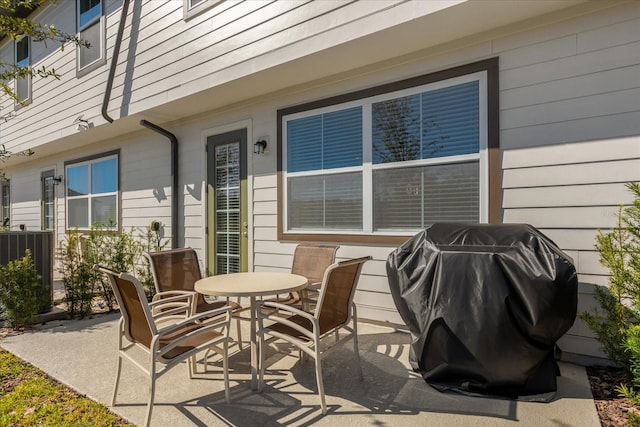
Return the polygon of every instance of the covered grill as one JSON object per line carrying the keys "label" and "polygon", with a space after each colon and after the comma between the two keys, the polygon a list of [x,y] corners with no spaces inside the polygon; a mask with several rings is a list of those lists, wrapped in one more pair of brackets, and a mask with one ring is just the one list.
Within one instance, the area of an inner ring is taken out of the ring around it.
{"label": "covered grill", "polygon": [[523,224],[477,225],[439,223],[425,229],[390,254],[386,265],[391,292],[399,312],[409,329],[412,336],[410,362],[429,384],[440,390],[456,390],[464,393],[516,397],[537,395],[536,399],[547,400],[555,395],[558,369],[554,356],[555,343],[574,323],[577,307],[577,275],[571,259],[548,238],[532,226]]}

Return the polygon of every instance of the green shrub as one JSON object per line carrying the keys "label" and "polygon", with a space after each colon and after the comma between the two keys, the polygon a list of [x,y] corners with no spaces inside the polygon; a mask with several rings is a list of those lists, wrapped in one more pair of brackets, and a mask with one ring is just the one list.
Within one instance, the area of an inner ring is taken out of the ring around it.
{"label": "green shrub", "polygon": [[95,284],[97,275],[93,267],[83,255],[83,247],[82,238],[79,231],[75,230],[68,233],[65,237],[65,241],[61,244],[60,265],[59,270],[63,277],[66,296],[67,309],[70,316],[79,316],[82,318],[91,313],[92,309],[91,303],[95,293]]}
{"label": "green shrub", "polygon": [[[634,195],[634,202],[628,207],[620,207],[616,226],[608,233],[599,232],[596,241],[596,249],[599,253],[601,264],[608,269],[610,274],[607,288],[597,286],[595,295],[600,307],[592,313],[585,312],[580,314],[580,318],[594,331],[605,353],[611,360],[624,369],[633,386],[629,387],[623,384],[618,387],[619,394],[628,398],[637,407],[640,403],[640,394],[637,390],[640,386],[640,183],[630,183],[626,186]],[[640,417],[630,413],[629,418],[630,425],[640,426]]]}
{"label": "green shrub", "polygon": [[620,207],[617,224],[609,233],[598,232],[595,246],[600,256],[600,262],[608,269],[610,274],[607,288],[597,287],[595,296],[601,308],[591,313],[585,312],[580,314],[580,318],[594,331],[606,355],[614,362],[626,370],[630,377],[632,373],[632,353],[627,350],[628,345],[629,331],[632,326],[640,323],[640,184],[632,183],[626,185],[634,194],[635,198],[632,206]]}
{"label": "green shrub", "polygon": [[[142,252],[154,252],[163,250],[166,246],[168,242],[163,240],[161,236],[161,227],[158,222],[158,228],[154,227],[155,219],[150,225],[146,227],[144,234],[139,234]],[[143,286],[146,294],[150,300],[155,294],[155,286],[149,263],[146,257],[140,257],[136,271],[136,276]]]}
{"label": "green shrub", "polygon": [[11,327],[22,327],[30,325],[34,323],[40,304],[38,296],[40,288],[41,277],[37,272],[32,259],[30,250],[26,249],[24,258],[9,262],[6,266],[0,266],[0,304],[4,307],[6,317]]}
{"label": "green shrub", "polygon": [[166,244],[162,244],[158,232],[149,226],[146,230],[146,234],[140,234],[134,238],[134,228],[115,234],[113,224],[107,225],[95,223],[86,234],[80,235],[77,230],[68,234],[62,245],[61,252],[62,258],[59,270],[63,276],[67,298],[69,313],[73,316],[77,315],[83,317],[91,313],[92,307],[91,303],[94,296],[102,297],[109,310],[113,310],[116,302],[112,289],[107,277],[95,270],[94,266],[98,264],[120,272],[135,272],[144,286],[148,296],[152,297],[155,289],[148,263],[142,256],[143,251],[161,250]]}

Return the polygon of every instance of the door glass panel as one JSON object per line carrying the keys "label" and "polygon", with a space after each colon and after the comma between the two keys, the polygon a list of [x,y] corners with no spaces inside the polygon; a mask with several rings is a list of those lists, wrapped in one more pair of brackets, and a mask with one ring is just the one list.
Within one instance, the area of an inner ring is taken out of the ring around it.
{"label": "door glass panel", "polygon": [[215,186],[215,208],[214,206],[216,252],[215,256],[216,272],[220,274],[240,272],[240,250],[241,216],[239,199],[240,193],[240,146],[239,142],[215,145],[215,176],[214,180]]}
{"label": "door glass panel", "polygon": [[55,202],[54,183],[53,176],[43,176],[42,201],[43,202],[42,209],[42,215],[43,223],[42,225],[44,230],[54,230],[55,210]]}

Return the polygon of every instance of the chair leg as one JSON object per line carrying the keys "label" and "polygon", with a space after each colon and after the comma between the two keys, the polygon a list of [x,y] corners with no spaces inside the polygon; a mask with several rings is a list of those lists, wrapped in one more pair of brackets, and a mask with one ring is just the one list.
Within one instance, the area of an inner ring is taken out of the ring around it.
{"label": "chair leg", "polygon": [[[197,367],[196,363],[197,363],[195,355],[190,357],[187,361],[189,374],[189,379],[193,379],[195,374],[197,373]],[[205,368],[205,373],[206,371],[206,366]]]}
{"label": "chair leg", "polygon": [[119,382],[120,377],[121,373],[122,362],[122,358],[120,354],[118,354],[118,357],[116,373],[115,382],[113,390],[111,402],[111,406],[115,406],[116,404],[116,399]]}
{"label": "chair leg", "polygon": [[264,334],[261,333],[259,337],[259,344],[258,348],[259,352],[259,365],[258,386],[258,392],[261,392],[264,384],[265,360],[265,339]]}
{"label": "chair leg", "polygon": [[358,369],[359,373],[359,378],[363,380],[363,373],[362,371],[360,358],[359,351],[359,346],[358,339],[357,330],[354,326],[354,333],[353,337],[354,347],[354,352]]}
{"label": "chair leg", "polygon": [[122,357],[121,353],[123,346],[124,326],[124,321],[122,317],[121,317],[118,324],[118,359],[117,364],[116,377],[112,395],[111,406],[115,406],[118,387],[121,373],[122,361]]}
{"label": "chair leg", "polygon": [[156,365],[155,360],[152,359],[151,363],[151,367],[149,372],[150,374],[150,391],[144,425],[147,427],[149,426],[153,407],[155,391],[156,373]]}
{"label": "chair leg", "polygon": [[238,347],[241,352],[243,350],[242,339],[241,324],[241,320],[236,318],[237,341]]}
{"label": "chair leg", "polygon": [[322,414],[325,415],[327,411],[323,383],[321,364],[321,357],[318,350],[316,349],[315,356],[316,374],[317,380],[318,392],[320,397]]}
{"label": "chair leg", "polygon": [[224,349],[223,358],[223,373],[224,377],[225,395],[225,399],[227,404],[231,403],[230,402],[229,376],[228,367],[228,340],[225,339],[223,349]]}
{"label": "chair leg", "polygon": [[352,306],[353,314],[352,312],[353,335],[354,347],[354,351],[359,372],[360,379],[363,379],[363,374],[361,366],[360,356],[359,353],[358,332],[357,317],[357,313],[355,303]]}

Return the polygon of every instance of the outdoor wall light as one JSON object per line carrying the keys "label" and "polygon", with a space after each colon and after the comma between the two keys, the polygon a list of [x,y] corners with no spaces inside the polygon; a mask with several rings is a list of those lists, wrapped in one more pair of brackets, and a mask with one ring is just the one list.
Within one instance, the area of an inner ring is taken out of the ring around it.
{"label": "outdoor wall light", "polygon": [[79,115],[74,121],[73,124],[76,124],[76,130],[79,131],[84,131],[94,127],[94,124],[85,119],[83,119],[83,115]]}
{"label": "outdoor wall light", "polygon": [[52,178],[53,182],[53,185],[56,185],[61,184],[63,180],[63,176],[61,174],[60,176]]}
{"label": "outdoor wall light", "polygon": [[254,143],[254,154],[264,154],[267,146],[267,141],[263,139],[259,140]]}

